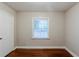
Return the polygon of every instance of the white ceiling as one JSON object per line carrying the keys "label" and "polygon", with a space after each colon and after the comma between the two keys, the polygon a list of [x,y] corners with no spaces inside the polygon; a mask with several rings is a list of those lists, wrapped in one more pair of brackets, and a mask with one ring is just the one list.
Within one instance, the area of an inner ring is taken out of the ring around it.
{"label": "white ceiling", "polygon": [[75,2],[6,2],[7,6],[8,5],[17,11],[65,11],[70,8],[77,3]]}

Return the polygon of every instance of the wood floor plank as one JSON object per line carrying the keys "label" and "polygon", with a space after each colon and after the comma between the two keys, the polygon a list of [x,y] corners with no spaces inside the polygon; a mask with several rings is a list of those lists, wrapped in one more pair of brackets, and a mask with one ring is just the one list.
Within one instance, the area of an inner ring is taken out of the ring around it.
{"label": "wood floor plank", "polygon": [[11,53],[6,56],[8,57],[71,57],[73,56],[64,49],[17,49],[11,52]]}

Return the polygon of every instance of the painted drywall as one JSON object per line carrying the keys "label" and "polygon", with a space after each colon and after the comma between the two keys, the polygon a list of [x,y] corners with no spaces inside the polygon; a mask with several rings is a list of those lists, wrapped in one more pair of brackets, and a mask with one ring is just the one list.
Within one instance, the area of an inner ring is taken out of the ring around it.
{"label": "painted drywall", "polygon": [[65,35],[66,47],[75,54],[79,56],[79,2],[78,4],[74,6],[67,11],[65,17],[66,15],[65,19],[66,17],[65,22]]}
{"label": "painted drywall", "polygon": [[[62,46],[64,46],[64,42],[65,44],[64,39],[64,13],[62,12],[17,12],[17,16],[16,27],[17,31],[16,29],[17,37],[16,35],[17,39],[17,43],[16,41],[17,45],[17,46],[32,47],[43,47],[47,46],[49,47],[52,46],[52,47],[56,46],[54,47],[59,46],[57,47]],[[32,37],[32,17],[48,17],[49,19],[49,40],[33,40]]]}
{"label": "painted drywall", "polygon": [[5,56],[9,53],[14,49],[14,21],[16,12],[12,9],[6,5],[2,3],[0,3],[0,38],[2,38],[2,40],[0,40],[0,55],[1,57]]}

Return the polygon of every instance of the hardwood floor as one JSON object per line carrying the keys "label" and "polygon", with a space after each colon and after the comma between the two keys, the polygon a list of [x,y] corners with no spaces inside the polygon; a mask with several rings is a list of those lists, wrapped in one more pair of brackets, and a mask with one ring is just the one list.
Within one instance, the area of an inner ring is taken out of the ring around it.
{"label": "hardwood floor", "polygon": [[73,56],[64,49],[17,49],[11,52],[11,53],[6,56],[8,57],[71,57]]}

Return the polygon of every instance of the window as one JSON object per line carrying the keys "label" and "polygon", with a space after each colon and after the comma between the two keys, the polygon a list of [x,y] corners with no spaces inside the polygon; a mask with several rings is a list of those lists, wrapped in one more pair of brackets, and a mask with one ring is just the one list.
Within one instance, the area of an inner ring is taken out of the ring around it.
{"label": "window", "polygon": [[33,18],[33,25],[32,23],[33,27],[33,31],[32,36],[33,34],[32,38],[44,38],[42,39],[47,38],[48,38],[48,18],[44,18],[40,17],[42,18]]}

